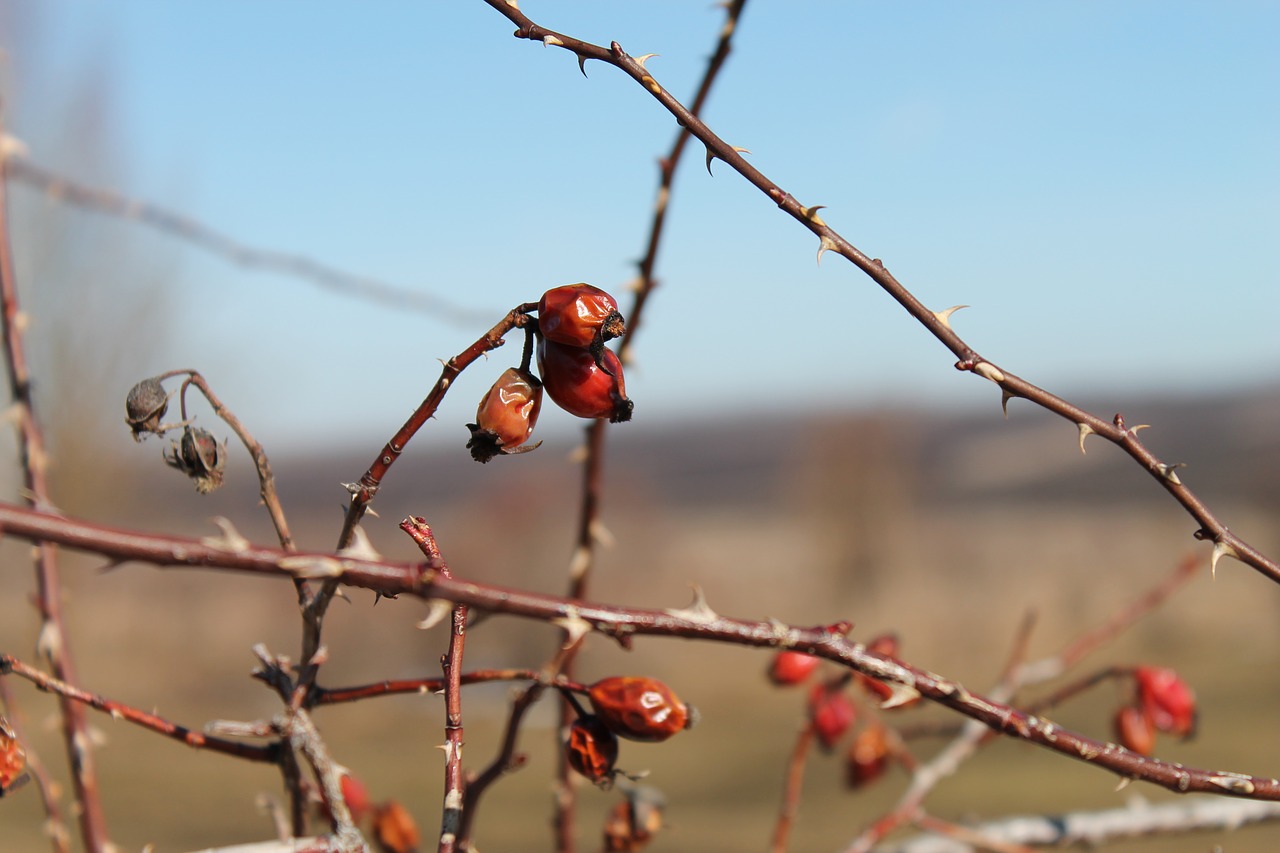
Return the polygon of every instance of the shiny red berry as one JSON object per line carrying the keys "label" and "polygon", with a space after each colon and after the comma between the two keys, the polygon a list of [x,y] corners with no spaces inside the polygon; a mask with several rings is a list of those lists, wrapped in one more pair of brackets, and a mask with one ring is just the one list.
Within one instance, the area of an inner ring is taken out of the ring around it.
{"label": "shiny red berry", "polygon": [[30,778],[26,770],[26,752],[5,719],[0,716],[0,798],[20,787]]}
{"label": "shiny red berry", "polygon": [[1133,673],[1138,687],[1140,703],[1145,714],[1159,731],[1186,737],[1194,735],[1197,719],[1197,708],[1194,694],[1185,681],[1172,669],[1152,667],[1137,667]]}
{"label": "shiny red berry", "polygon": [[581,283],[557,287],[547,291],[539,301],[538,316],[539,329],[547,340],[581,348],[598,348],[606,341],[625,333],[625,325],[614,298],[604,291],[589,284]]}
{"label": "shiny red berry", "polygon": [[630,420],[634,404],[626,396],[622,364],[614,352],[606,348],[602,349],[599,363],[589,350],[544,339],[537,345],[538,368],[547,393],[556,404],[569,413],[582,418],[606,418],[615,423]]}
{"label": "shiny red berry", "polygon": [[467,445],[475,459],[483,463],[497,455],[525,452],[537,446],[523,446],[533,431],[541,406],[543,387],[541,382],[526,370],[511,368],[505,371],[483,397],[478,407],[476,423],[467,425],[473,435]]}
{"label": "shiny red berry", "polygon": [[789,686],[801,683],[810,676],[820,663],[820,658],[792,650],[781,650],[775,654],[768,670],[768,678],[777,686]]}
{"label": "shiny red berry", "polygon": [[820,684],[815,686],[810,695],[810,718],[815,733],[823,747],[828,750],[832,750],[843,735],[855,721],[856,713],[853,703],[843,689],[834,689],[826,685]]}
{"label": "shiny red berry", "polygon": [[693,724],[693,718],[688,707],[662,682],[647,677],[611,677],[600,680],[588,688],[588,697],[595,713],[606,727],[620,737],[640,741],[663,741]]}
{"label": "shiny red berry", "polygon": [[618,756],[619,748],[617,736],[595,715],[584,715],[571,724],[565,746],[567,761],[572,768],[597,785],[608,783],[613,777],[614,766]]}
{"label": "shiny red berry", "polygon": [[1156,734],[1154,725],[1141,707],[1126,705],[1118,710],[1113,720],[1113,727],[1117,741],[1129,750],[1144,756],[1153,755]]}

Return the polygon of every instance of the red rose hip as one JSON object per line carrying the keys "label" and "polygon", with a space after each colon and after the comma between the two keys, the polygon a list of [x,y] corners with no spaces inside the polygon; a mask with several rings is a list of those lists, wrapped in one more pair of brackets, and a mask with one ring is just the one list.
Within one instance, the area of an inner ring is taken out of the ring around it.
{"label": "red rose hip", "polygon": [[608,340],[625,333],[625,325],[614,298],[604,291],[589,284],[579,283],[557,287],[547,291],[539,302],[538,315],[539,329],[546,339],[571,346],[592,349],[594,353]]}
{"label": "red rose hip", "polygon": [[569,413],[582,418],[606,418],[615,423],[630,420],[634,404],[626,396],[622,364],[614,352],[603,347],[599,362],[589,350],[544,339],[539,342],[537,350],[539,372],[547,393],[556,404]]}
{"label": "red rose hip", "polygon": [[567,761],[572,768],[598,786],[611,781],[619,750],[617,736],[595,715],[584,715],[571,724],[565,746]]}
{"label": "red rose hip", "polygon": [[639,741],[663,741],[693,724],[688,707],[662,682],[647,677],[611,677],[600,680],[588,688],[588,697],[594,711],[604,725],[617,736]]}
{"label": "red rose hip", "polygon": [[522,447],[533,431],[541,406],[543,386],[539,380],[526,370],[511,368],[504,372],[484,396],[478,406],[476,423],[467,425],[473,435],[467,446],[476,460],[483,463],[497,455],[525,452],[537,446]]}

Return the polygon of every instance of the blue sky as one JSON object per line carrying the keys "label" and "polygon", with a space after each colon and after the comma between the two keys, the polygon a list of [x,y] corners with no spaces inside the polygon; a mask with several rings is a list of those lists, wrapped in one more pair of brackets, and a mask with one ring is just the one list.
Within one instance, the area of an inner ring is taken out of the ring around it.
{"label": "blue sky", "polygon": [[[655,160],[672,142],[674,121],[622,73],[591,63],[584,80],[570,54],[511,38],[512,25],[478,0],[443,3],[12,2],[6,14],[24,23],[5,37],[7,122],[39,165],[184,212],[241,240],[449,297],[487,319],[465,326],[326,293],[291,277],[247,271],[134,225],[94,225],[138,246],[116,270],[120,305],[161,295],[163,333],[112,354],[126,377],[196,365],[265,442],[383,441],[427,391],[440,366],[513,306],[557,284],[585,280],[618,293],[635,276],[656,188]],[[954,326],[985,357],[1063,396],[1114,399],[1275,383],[1280,373],[1280,265],[1274,248],[1280,231],[1280,4],[1269,2],[882,3],[751,0],[705,118],[802,203],[828,205],[823,218],[935,308],[966,303]],[[656,295],[627,378],[639,429],[692,416],[748,417],[788,410],[904,403],[933,409],[998,403],[991,385],[952,370],[953,358],[852,266],[832,255],[815,265],[816,240],[720,163],[709,177],[696,147],[678,173]],[[723,17],[709,2],[521,2],[522,10],[544,26],[655,58],[648,67],[676,96],[689,100]],[[439,415],[445,438],[461,435],[487,385],[519,354],[514,344],[462,378]],[[542,430],[565,429],[573,419],[546,409]],[[19,195],[17,216],[39,205]],[[69,286],[97,286],[91,273]],[[100,324],[128,323],[106,311]]]}

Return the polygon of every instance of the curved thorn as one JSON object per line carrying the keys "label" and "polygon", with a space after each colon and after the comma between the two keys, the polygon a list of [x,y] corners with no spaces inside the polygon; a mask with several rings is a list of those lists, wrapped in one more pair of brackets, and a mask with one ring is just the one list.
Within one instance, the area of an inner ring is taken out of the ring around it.
{"label": "curved thorn", "polygon": [[810,207],[802,207],[802,213],[807,220],[819,226],[826,226],[825,221],[816,212],[827,207],[824,205],[815,205]]}
{"label": "curved thorn", "polygon": [[585,70],[585,63],[587,59],[586,55],[581,54],[577,54],[577,58],[581,73],[585,78],[588,76]]}
{"label": "curved thorn", "polygon": [[936,319],[946,328],[951,329],[950,318],[952,314],[959,310],[970,307],[971,306],[961,304],[952,306],[939,312],[933,312]]}
{"label": "curved thorn", "polygon": [[715,155],[710,148],[707,148],[706,153],[706,168],[709,175],[712,175],[711,164],[716,155]]}
{"label": "curved thorn", "polygon": [[824,234],[820,239],[820,246],[817,255],[817,261],[820,265],[823,254],[828,251],[832,251],[836,250],[837,246],[834,240]]}
{"label": "curved thorn", "polygon": [[1086,454],[1085,441],[1087,435],[1096,433],[1095,432],[1092,427],[1086,423],[1081,422],[1077,424],[1079,432],[1079,446],[1082,454]]}
{"label": "curved thorn", "polygon": [[645,63],[650,59],[660,55],[655,53],[650,53],[634,58],[635,62],[643,68],[645,67]]}
{"label": "curved thorn", "polygon": [[1158,468],[1160,474],[1174,484],[1181,485],[1181,481],[1176,473],[1176,469],[1186,467],[1186,463],[1179,462],[1168,465],[1159,463]]}
{"label": "curved thorn", "polygon": [[556,35],[549,34],[544,36],[542,40],[544,47],[549,46],[558,46],[563,47],[564,43]]}
{"label": "curved thorn", "polygon": [[1220,539],[1216,540],[1212,549],[1210,561],[1212,578],[1216,579],[1216,568],[1219,561],[1223,556],[1226,556],[1238,559],[1240,554],[1230,545]]}

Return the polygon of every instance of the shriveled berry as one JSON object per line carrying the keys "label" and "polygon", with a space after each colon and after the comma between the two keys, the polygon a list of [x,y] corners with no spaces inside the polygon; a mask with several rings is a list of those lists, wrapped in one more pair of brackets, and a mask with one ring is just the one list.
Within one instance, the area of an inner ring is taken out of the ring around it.
{"label": "shriveled berry", "polygon": [[1171,669],[1154,667],[1136,667],[1134,673],[1139,692],[1139,700],[1144,712],[1154,725],[1157,730],[1185,737],[1194,735],[1197,719],[1197,708],[1194,693],[1177,672]]}
{"label": "shriveled berry", "polygon": [[222,485],[227,456],[226,445],[218,443],[208,431],[188,426],[184,428],[180,442],[174,442],[165,457],[166,462],[192,479],[198,492],[205,494],[213,491]]}
{"label": "shriveled berry", "polygon": [[517,368],[508,368],[483,396],[477,410],[476,423],[466,425],[473,435],[467,444],[474,459],[483,463],[497,455],[527,452],[539,445],[524,446],[536,424],[543,396],[543,384],[528,371]]}
{"label": "shriveled berry", "polygon": [[883,725],[876,723],[864,728],[856,735],[846,755],[846,782],[850,788],[860,788],[879,778],[889,764],[889,747],[885,729]]}
{"label": "shriveled berry", "polygon": [[420,833],[410,813],[394,799],[374,807],[373,835],[381,850],[387,853],[412,853],[418,849],[421,841]]}
{"label": "shriveled berry", "polygon": [[140,441],[149,433],[159,433],[162,419],[167,409],[169,397],[158,379],[152,378],[143,380],[132,387],[128,393],[126,400],[126,422],[129,426],[135,441]]}
{"label": "shriveled berry", "polygon": [[622,365],[616,354],[606,348],[602,350],[599,363],[589,350],[544,339],[538,343],[537,354],[539,372],[547,393],[556,404],[569,413],[582,418],[606,418],[615,423],[630,420],[634,404],[627,398]]}
{"label": "shriveled berry", "polygon": [[554,288],[545,292],[539,303],[538,314],[539,329],[544,337],[555,342],[596,351],[608,340],[622,335],[625,331],[625,324],[613,297],[601,289],[585,283],[578,283]]}
{"label": "shriveled berry", "polygon": [[597,785],[604,785],[612,780],[619,749],[617,736],[595,715],[584,715],[571,724],[565,746],[567,761],[572,768]]}
{"label": "shriveled berry", "polygon": [[606,817],[604,831],[604,850],[608,853],[633,853],[644,849],[662,827],[664,819],[663,815],[666,805],[665,799],[658,789],[643,785],[633,785],[624,790],[627,800],[617,804]]}
{"label": "shriveled berry", "polygon": [[694,718],[687,706],[662,682],[646,677],[611,677],[600,680],[588,688],[588,697],[594,711],[604,725],[617,736],[639,741],[663,741],[690,726]]}
{"label": "shriveled berry", "polygon": [[820,659],[811,655],[792,650],[781,650],[774,655],[768,670],[768,678],[777,686],[788,686],[800,684],[810,676],[820,663]]}
{"label": "shriveled berry", "polygon": [[0,716],[0,798],[25,784],[30,778],[26,770],[26,752],[5,719]]}
{"label": "shriveled berry", "polygon": [[843,735],[855,721],[856,715],[855,707],[844,690],[820,684],[815,686],[810,695],[810,717],[814,732],[822,746],[828,750],[833,749]]}
{"label": "shriveled berry", "polygon": [[1153,755],[1156,733],[1155,728],[1151,720],[1141,707],[1126,705],[1118,710],[1113,720],[1113,727],[1117,741],[1129,750],[1144,756]]}

